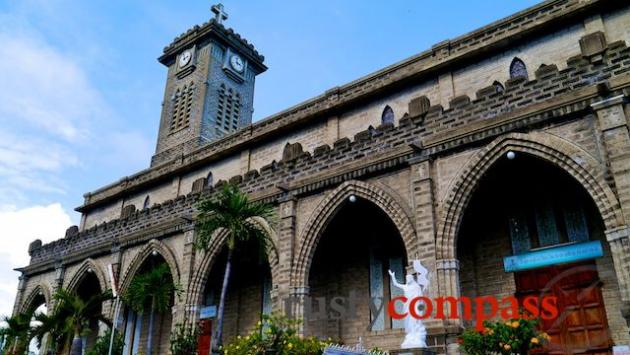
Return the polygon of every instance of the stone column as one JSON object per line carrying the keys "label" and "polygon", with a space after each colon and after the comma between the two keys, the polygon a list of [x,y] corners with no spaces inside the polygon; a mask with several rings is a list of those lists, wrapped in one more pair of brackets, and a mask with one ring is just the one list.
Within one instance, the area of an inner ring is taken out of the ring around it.
{"label": "stone column", "polygon": [[[459,261],[456,259],[438,259],[436,262],[436,267],[438,276],[439,288],[439,296],[444,297],[454,297],[459,298],[461,294],[459,276]],[[462,327],[461,317],[457,319],[445,319],[443,322],[445,328]],[[450,310],[447,306],[444,310],[445,317],[448,318],[450,315]],[[461,306],[458,314],[462,313]]]}
{"label": "stone column", "polygon": [[[414,222],[417,236],[417,240],[414,250],[408,250],[408,260],[419,259],[429,271],[429,279],[430,283],[426,296],[433,298],[438,297],[438,277],[436,267],[436,248],[435,244],[436,236],[436,215],[434,205],[434,191],[432,177],[432,164],[429,159],[425,158],[411,163],[412,191],[413,205],[415,206],[414,217]],[[442,327],[442,322],[434,319],[429,319],[425,321],[426,327]]]}
{"label": "stone column", "polygon": [[25,291],[28,278],[26,275],[23,274],[19,277],[19,281],[17,289],[17,293],[15,299],[13,310],[12,314],[15,315],[20,311],[22,304],[22,298],[24,297],[24,293]]}
{"label": "stone column", "polygon": [[284,311],[286,315],[293,319],[299,319],[303,321],[299,324],[298,331],[300,335],[305,335],[305,325],[308,320],[306,313],[306,302],[311,302],[309,297],[310,291],[310,287],[292,287],[289,297],[282,300],[283,305],[282,306]]}
{"label": "stone column", "polygon": [[196,252],[194,244],[194,230],[189,230],[184,233],[184,246],[183,261],[181,271],[181,278],[180,282],[183,292],[181,295],[181,300],[176,299],[173,312],[173,327],[178,323],[190,325],[194,325],[197,323],[199,316],[199,308],[197,302],[197,295],[187,294],[191,288],[191,283],[195,270]]}
{"label": "stone column", "polygon": [[609,230],[606,231],[606,238],[610,246],[621,296],[622,301],[630,305],[630,231],[628,226],[618,228]]}
{"label": "stone column", "polygon": [[290,276],[292,272],[296,237],[296,214],[297,200],[292,197],[280,202],[278,213],[280,218],[279,229],[277,234],[278,264],[272,276],[273,285],[272,290],[272,301],[274,311],[282,311],[284,307],[284,300],[291,296],[290,284],[291,284]]}
{"label": "stone column", "polygon": [[[122,254],[120,248],[120,246],[115,244],[111,247],[110,262],[112,269],[114,281],[118,290],[119,281],[120,273],[120,267],[122,259]],[[121,296],[122,295],[118,294],[118,298],[112,302],[106,302],[103,308],[103,315],[111,319],[115,329],[119,329],[120,327],[121,316],[122,310],[116,316],[116,304],[121,302]],[[107,280],[112,284],[111,276],[109,272],[109,265],[107,265]]]}
{"label": "stone column", "polygon": [[624,103],[625,99],[624,94],[592,104],[592,107],[596,112],[604,146],[617,192],[617,194],[625,219],[630,215],[630,181],[627,177],[630,166],[630,135],[628,129],[629,121],[624,111]]}
{"label": "stone column", "polygon": [[327,122],[326,133],[326,144],[330,145],[332,147],[334,143],[335,142],[340,138],[339,135],[339,117],[337,116],[333,116],[328,118]]}
{"label": "stone column", "polygon": [[[622,212],[624,220],[630,218],[630,181],[628,177],[630,166],[630,136],[629,129],[630,121],[624,109],[626,99],[624,95],[605,99],[591,105],[597,115],[605,151]],[[606,238],[610,245],[622,301],[626,308],[630,306],[630,243],[628,225],[621,225],[620,227],[612,229],[606,231]]]}
{"label": "stone column", "polygon": [[52,310],[56,305],[55,302],[55,298],[54,296],[57,292],[58,291],[63,288],[64,279],[65,273],[65,267],[60,261],[56,263],[55,270],[55,276],[52,293],[52,298],[50,302],[52,304],[49,306]]}

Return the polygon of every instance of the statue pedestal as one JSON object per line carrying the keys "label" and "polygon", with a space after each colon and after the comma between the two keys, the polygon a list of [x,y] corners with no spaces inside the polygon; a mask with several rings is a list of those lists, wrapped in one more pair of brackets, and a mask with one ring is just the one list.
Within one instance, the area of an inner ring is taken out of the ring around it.
{"label": "statue pedestal", "polygon": [[436,351],[426,348],[410,348],[412,349],[408,349],[392,350],[388,352],[392,355],[436,355]]}

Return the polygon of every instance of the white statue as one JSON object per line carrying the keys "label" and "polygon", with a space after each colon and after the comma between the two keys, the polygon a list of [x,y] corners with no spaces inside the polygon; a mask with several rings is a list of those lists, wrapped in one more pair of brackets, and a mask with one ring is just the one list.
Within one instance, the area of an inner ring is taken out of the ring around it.
{"label": "white statue", "polygon": [[[426,291],[429,281],[427,277],[429,271],[423,267],[419,260],[414,260],[413,265],[414,269],[418,275],[415,277],[410,274],[406,274],[406,283],[402,284],[398,283],[394,272],[389,269],[389,272],[393,285],[403,290],[404,295],[407,300],[404,305],[405,312],[409,312],[410,303],[415,298],[423,296],[424,291]],[[405,331],[406,335],[401,347],[402,349],[417,348],[426,348],[426,338],[427,332],[422,320],[414,318],[409,313],[405,318]],[[423,314],[418,309],[417,314]]]}

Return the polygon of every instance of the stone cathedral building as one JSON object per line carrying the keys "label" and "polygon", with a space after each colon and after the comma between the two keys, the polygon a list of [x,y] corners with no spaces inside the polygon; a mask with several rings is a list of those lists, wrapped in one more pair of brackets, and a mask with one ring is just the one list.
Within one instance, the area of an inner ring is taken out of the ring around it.
{"label": "stone cathedral building", "polygon": [[[459,37],[439,43],[413,56],[252,124],[253,95],[256,76],[266,70],[263,56],[238,33],[224,25],[226,15],[218,5],[216,18],[188,30],[166,47],[158,60],[168,68],[156,151],[148,168],[85,195],[80,226],[69,227],[64,238],[45,245],[36,240],[29,246],[30,263],[22,269],[14,312],[42,305],[52,306],[54,290],[64,287],[85,297],[110,287],[110,268],[123,292],[136,274],[160,262],[167,262],[173,279],[183,287],[183,294],[173,299],[172,311],[160,316],[154,330],[159,354],[168,354],[168,335],[176,323],[200,321],[207,334],[214,319],[205,312],[216,304],[225,261],[224,236],[219,235],[208,253],[194,249],[194,203],[226,182],[237,184],[255,200],[269,203],[276,207],[278,222],[270,227],[275,242],[263,259],[253,246],[240,249],[227,299],[225,340],[252,329],[263,313],[283,310],[285,298],[316,299],[353,295],[359,298],[354,319],[304,319],[303,332],[355,344],[360,337],[365,345],[395,350],[405,335],[400,322],[369,310],[370,296],[388,300],[397,295],[386,272],[390,269],[401,275],[418,258],[430,270],[428,296],[520,296],[543,293],[556,295],[563,318],[553,324],[543,324],[553,341],[548,354],[607,354],[616,345],[629,345],[630,271],[630,2],[617,0],[549,0]],[[440,353],[457,353],[456,337],[471,321],[428,319],[429,345]],[[147,334],[146,319],[124,308],[117,323],[127,340],[125,354],[142,352]],[[544,255],[535,267],[517,267],[531,256]],[[112,318],[113,306],[106,303],[101,311]],[[298,303],[292,311],[308,315]],[[86,342],[94,342],[95,331]]]}

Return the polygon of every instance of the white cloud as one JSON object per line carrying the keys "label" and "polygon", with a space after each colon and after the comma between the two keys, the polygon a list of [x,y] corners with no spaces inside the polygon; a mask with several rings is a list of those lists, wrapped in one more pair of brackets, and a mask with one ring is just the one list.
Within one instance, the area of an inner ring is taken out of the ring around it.
{"label": "white cloud", "polygon": [[67,227],[72,223],[70,217],[60,204],[56,203],[44,206],[34,206],[22,209],[18,209],[12,206],[0,206],[0,224],[2,228],[0,240],[0,315],[6,315],[11,313],[17,287],[18,273],[12,269],[27,265],[29,261],[28,246],[34,239],[40,239],[45,243],[55,240],[63,236]]}
{"label": "white cloud", "polygon": [[65,55],[34,35],[10,32],[0,32],[0,68],[0,80],[3,84],[0,88],[0,119],[7,124],[14,122],[26,123],[35,129],[45,130],[51,135],[70,141],[85,139],[88,134],[87,128],[90,122],[108,111],[97,91],[92,88],[84,73],[70,55]]}

